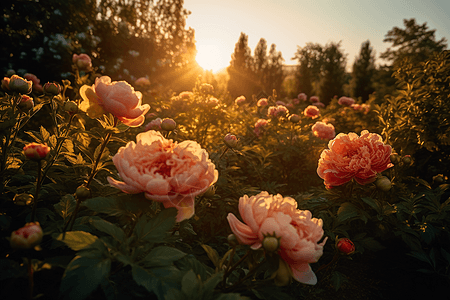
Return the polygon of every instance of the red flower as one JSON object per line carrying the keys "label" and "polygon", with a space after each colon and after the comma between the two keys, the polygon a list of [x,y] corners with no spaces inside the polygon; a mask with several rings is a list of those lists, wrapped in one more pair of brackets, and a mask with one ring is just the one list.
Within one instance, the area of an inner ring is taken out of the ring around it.
{"label": "red flower", "polygon": [[28,159],[36,160],[40,160],[45,158],[51,149],[47,146],[43,144],[34,143],[30,143],[23,148],[23,151],[25,155]]}
{"label": "red flower", "polygon": [[346,238],[341,238],[336,241],[336,247],[340,252],[344,254],[349,255],[355,252],[355,248],[354,244],[350,239]]}
{"label": "red flower", "polygon": [[13,232],[12,231],[10,242],[11,247],[15,249],[29,249],[34,247],[38,245],[41,241],[43,236],[43,232],[38,222],[32,222],[24,224],[25,226]]}
{"label": "red flower", "polygon": [[328,145],[329,149],[325,149],[321,154],[318,165],[317,174],[323,179],[326,186],[338,186],[348,182],[354,178],[359,184],[363,185],[370,183],[376,180],[377,174],[393,166],[389,159],[392,152],[391,146],[383,144],[381,136],[371,133],[364,129],[359,137],[356,133],[345,134],[341,133],[334,139],[330,141]]}

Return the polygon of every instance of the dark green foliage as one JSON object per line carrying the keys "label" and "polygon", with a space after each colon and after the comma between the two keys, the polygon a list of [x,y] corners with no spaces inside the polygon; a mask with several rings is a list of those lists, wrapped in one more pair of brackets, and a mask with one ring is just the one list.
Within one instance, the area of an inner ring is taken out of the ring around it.
{"label": "dark green foliage", "polygon": [[369,41],[365,41],[361,46],[360,54],[355,60],[353,64],[352,73],[352,77],[350,85],[351,96],[355,98],[361,97],[365,101],[369,99],[369,96],[374,90],[372,86],[373,77],[375,73],[375,55]]}

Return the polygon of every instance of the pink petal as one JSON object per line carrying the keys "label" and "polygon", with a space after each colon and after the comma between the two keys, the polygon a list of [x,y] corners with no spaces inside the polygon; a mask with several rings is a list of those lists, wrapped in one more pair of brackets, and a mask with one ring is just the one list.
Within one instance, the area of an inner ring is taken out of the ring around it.
{"label": "pink petal", "polygon": [[116,180],[111,177],[107,177],[109,184],[121,190],[126,193],[133,194],[139,193],[143,191],[135,187],[129,185],[123,182],[119,181]]}
{"label": "pink petal", "polygon": [[253,232],[249,226],[245,224],[238,220],[234,214],[230,213],[229,213],[227,217],[230,227],[232,231],[236,236],[239,241],[244,244],[251,245],[255,244],[255,243],[259,242],[258,235]]}

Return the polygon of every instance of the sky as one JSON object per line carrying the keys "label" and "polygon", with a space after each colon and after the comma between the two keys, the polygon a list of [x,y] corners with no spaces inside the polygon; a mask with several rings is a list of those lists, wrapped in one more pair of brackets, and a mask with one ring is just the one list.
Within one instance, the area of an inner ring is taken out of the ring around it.
{"label": "sky", "polygon": [[[295,60],[291,60],[299,47],[303,47],[309,42],[325,45],[331,42],[341,42],[341,48],[347,56],[347,70],[351,70],[354,59],[359,53],[363,42],[369,40],[377,57],[391,45],[382,41],[387,33],[394,27],[404,28],[403,19],[415,18],[417,24],[427,23],[429,29],[436,29],[435,37],[438,40],[445,36],[448,45],[450,38],[450,0],[412,0],[408,1],[396,0],[237,0],[184,0],[184,7],[191,12],[186,21],[186,26],[194,29],[197,49],[197,60],[201,67],[215,72],[229,65],[234,48],[242,31],[248,36],[249,46],[253,52],[260,38],[265,38],[269,47],[273,43],[281,53],[287,65],[297,64]],[[377,59],[378,64],[382,61]]]}

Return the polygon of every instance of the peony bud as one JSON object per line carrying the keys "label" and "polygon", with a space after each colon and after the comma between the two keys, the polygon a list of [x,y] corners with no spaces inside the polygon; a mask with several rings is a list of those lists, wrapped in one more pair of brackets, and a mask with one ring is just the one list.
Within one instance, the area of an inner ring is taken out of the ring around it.
{"label": "peony bud", "polygon": [[229,133],[224,137],[224,141],[226,145],[230,148],[235,148],[237,146],[238,140],[236,136],[230,133]]}
{"label": "peony bud", "polygon": [[202,196],[205,197],[209,198],[215,195],[216,187],[213,185],[211,185],[203,194]]}
{"label": "peony bud", "polygon": [[4,77],[4,79],[2,79],[1,86],[1,87],[4,91],[8,91],[10,90],[9,88],[10,78],[8,77]]}
{"label": "peony bud", "polygon": [[355,252],[355,247],[353,243],[350,239],[346,238],[341,238],[337,240],[335,245],[338,250],[342,253],[348,255],[349,255]]}
{"label": "peony bud", "polygon": [[400,158],[398,154],[397,153],[393,153],[390,155],[390,159],[391,163],[393,163],[395,165],[399,163],[400,162]]}
{"label": "peony bud", "polygon": [[21,111],[26,113],[34,107],[34,103],[33,98],[26,95],[22,95],[21,98],[18,103],[18,107]]}
{"label": "peony bud", "polygon": [[57,83],[52,82],[54,83],[47,82],[44,86],[43,88],[44,92],[51,95],[55,95],[55,96],[61,93],[61,86]]}
{"label": "peony bud", "polygon": [[40,160],[45,159],[50,150],[51,149],[47,146],[43,144],[33,143],[31,143],[26,145],[23,149],[23,151],[25,155],[28,159],[35,160]]}
{"label": "peony bud", "polygon": [[445,182],[446,178],[443,174],[437,174],[439,175],[435,175],[433,178],[433,179],[436,183],[441,184]]}
{"label": "peony bud", "polygon": [[382,176],[377,179],[375,183],[378,189],[379,189],[384,192],[386,192],[390,190],[392,186],[390,179],[384,176]]}
{"label": "peony bud", "polygon": [[234,234],[230,234],[229,236],[228,234],[227,240],[230,246],[235,246],[239,244],[239,243],[235,235]]}
{"label": "peony bud", "polygon": [[90,192],[89,188],[86,187],[82,185],[83,186],[79,186],[76,190],[76,193],[75,193],[78,199],[83,200],[87,199],[91,196],[91,192]]}
{"label": "peony bud", "polygon": [[409,155],[405,155],[402,160],[404,162],[402,163],[409,164],[411,163],[411,156]]}
{"label": "peony bud", "polygon": [[296,123],[300,122],[300,116],[297,115],[297,114],[293,114],[289,116],[289,121],[293,123]]}
{"label": "peony bud", "polygon": [[279,266],[277,271],[272,274],[271,278],[274,279],[274,284],[277,286],[285,286],[291,283],[293,275],[291,267],[286,263],[283,259],[279,258]]}
{"label": "peony bud", "polygon": [[23,94],[27,94],[31,93],[32,89],[33,82],[31,80],[27,80],[17,75],[12,75],[9,82],[9,88],[11,91]]}
{"label": "peony bud", "polygon": [[74,114],[78,112],[78,105],[73,101],[68,101],[64,103],[64,110],[71,114]]}
{"label": "peony bud", "polygon": [[32,222],[24,224],[25,226],[11,233],[10,244],[13,249],[29,249],[33,248],[38,245],[41,241],[43,237],[43,231],[38,222]]}
{"label": "peony bud", "polygon": [[263,240],[262,245],[265,250],[266,251],[272,253],[272,252],[276,252],[279,248],[280,244],[278,239],[276,237],[272,236],[265,236]]}
{"label": "peony bud", "polygon": [[31,204],[34,200],[34,196],[30,194],[24,193],[20,194],[16,194],[13,199],[14,204],[21,206],[26,206]]}
{"label": "peony bud", "polygon": [[162,119],[161,125],[161,129],[164,130],[169,131],[173,131],[176,127],[177,124],[176,123],[173,119],[168,118],[163,120]]}

